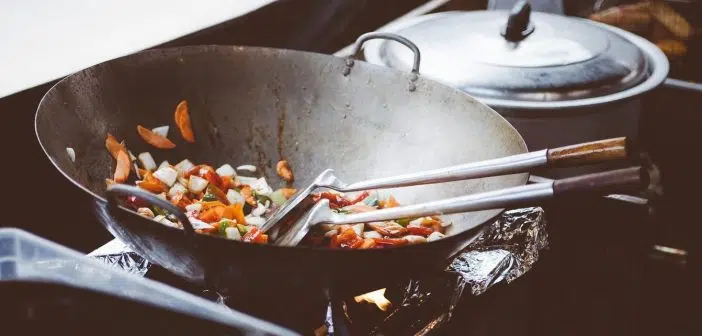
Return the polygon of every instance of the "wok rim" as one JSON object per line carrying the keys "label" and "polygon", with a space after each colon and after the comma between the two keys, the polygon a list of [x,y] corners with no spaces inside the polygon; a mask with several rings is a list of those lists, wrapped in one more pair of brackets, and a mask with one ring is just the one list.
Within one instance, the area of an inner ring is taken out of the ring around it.
{"label": "wok rim", "polygon": [[[160,53],[175,50],[181,50],[209,48],[214,49],[235,49],[239,51],[258,50],[270,52],[287,52],[328,57],[339,59],[343,58],[332,55],[315,52],[278,48],[236,45],[221,45],[205,44],[203,45],[194,45],[148,49],[95,64],[65,76],[50,87],[42,97],[37,105],[34,120],[35,136],[42,150],[53,166],[69,181],[92,197],[93,202],[108,204],[108,199],[99,195],[90,189],[84,186],[66,173],[51,156],[43,142],[39,132],[38,125],[39,115],[47,97],[56,88],[77,74],[108,63],[150,53]],[[461,250],[466,248],[472,241],[469,236],[475,238],[487,223],[491,223],[507,210],[506,208],[484,210],[487,211],[494,211],[494,214],[484,221],[472,227],[432,242],[427,242],[420,244],[408,244],[391,248],[359,250],[355,249],[333,249],[326,247],[296,246],[283,246],[268,244],[256,244],[226,239],[221,237],[199,234],[197,239],[220,239],[256,248],[268,248],[273,247],[287,249],[314,251],[325,251],[324,253],[364,253],[386,253],[390,251],[415,249],[429,246],[450,245],[459,239],[466,242],[457,244],[463,247],[455,249],[449,258]],[[503,121],[504,126],[514,131],[519,137],[520,147],[529,152],[528,146],[520,132],[503,116],[488,105],[482,102],[468,93],[420,74],[421,79],[436,87],[444,87],[469,98],[491,110],[494,115]],[[410,73],[401,70],[372,63],[362,60],[355,59],[354,62],[362,62],[368,66],[395,73],[399,75]],[[530,176],[529,172],[512,174],[522,179],[517,186],[526,185]],[[184,230],[166,226],[151,219],[141,216],[151,224],[181,232],[184,236]],[[123,206],[119,205],[120,210],[139,216],[136,212]],[[118,222],[115,217],[110,214],[111,221]],[[102,223],[105,227],[106,223]]]}

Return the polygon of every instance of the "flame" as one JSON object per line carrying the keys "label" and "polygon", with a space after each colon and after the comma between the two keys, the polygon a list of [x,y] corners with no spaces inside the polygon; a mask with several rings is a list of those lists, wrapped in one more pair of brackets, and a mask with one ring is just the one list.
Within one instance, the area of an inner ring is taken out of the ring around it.
{"label": "flame", "polygon": [[367,293],[354,297],[354,299],[357,303],[366,302],[375,304],[379,309],[383,311],[387,311],[391,304],[391,303],[384,295],[387,288],[383,288],[378,290]]}

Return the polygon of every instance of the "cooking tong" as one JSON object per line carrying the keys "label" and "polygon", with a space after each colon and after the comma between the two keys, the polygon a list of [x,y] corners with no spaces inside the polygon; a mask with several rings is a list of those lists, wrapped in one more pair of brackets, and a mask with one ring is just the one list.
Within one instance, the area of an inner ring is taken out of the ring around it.
{"label": "cooking tong", "polygon": [[289,246],[297,245],[313,226],[320,224],[344,224],[363,223],[396,219],[440,215],[534,204],[561,195],[584,191],[607,193],[629,187],[641,187],[649,184],[648,173],[641,166],[586,175],[548,182],[509,188],[435,201],[356,214],[343,215],[332,211],[328,200],[323,199],[315,204],[310,196],[317,189],[324,188],[345,192],[422,185],[526,172],[537,167],[567,167],[598,163],[629,158],[634,152],[630,143],[625,137],[621,137],[556,148],[547,149],[488,160],[420,172],[370,180],[347,184],[335,176],[332,169],[325,170],[308,186],[280,207],[261,228],[265,232],[272,232],[282,227],[287,230],[276,237],[273,244]]}

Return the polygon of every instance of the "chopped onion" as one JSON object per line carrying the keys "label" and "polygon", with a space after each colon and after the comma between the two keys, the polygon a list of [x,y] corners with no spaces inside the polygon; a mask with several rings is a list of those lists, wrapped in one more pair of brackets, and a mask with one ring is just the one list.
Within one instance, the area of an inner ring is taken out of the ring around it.
{"label": "chopped onion", "polygon": [[287,200],[283,194],[282,190],[280,188],[269,195],[268,194],[269,198],[273,201],[273,203],[279,206],[284,204]]}
{"label": "chopped onion", "polygon": [[175,183],[169,190],[168,192],[168,196],[173,197],[174,197],[179,194],[183,194],[187,192],[188,190],[186,187],[179,183]]}
{"label": "chopped onion", "polygon": [[170,126],[167,125],[158,127],[152,129],[152,133],[153,132],[163,137],[167,137],[168,131],[169,131],[169,127]]}
{"label": "chopped onion", "polygon": [[189,188],[191,192],[196,193],[202,192],[207,186],[209,181],[205,179],[195,175],[191,175],[190,177],[189,184]]}
{"label": "chopped onion", "polygon": [[259,217],[265,213],[266,209],[267,208],[263,205],[259,203],[257,207],[251,211],[251,215],[257,217]]}
{"label": "chopped onion", "polygon": [[325,232],[324,236],[328,238],[330,238],[338,234],[338,230],[331,230],[326,232]]}
{"label": "chopped onion", "polygon": [[409,222],[408,227],[421,227],[424,220],[424,219],[422,216],[421,218],[415,219]]}
{"label": "chopped onion", "polygon": [[365,224],[361,223],[359,224],[354,224],[352,227],[352,228],[358,236],[361,236],[363,233],[363,229],[364,231]]}
{"label": "chopped onion", "polygon": [[272,188],[269,186],[265,178],[261,177],[253,184],[250,185],[252,189],[256,191],[259,194],[267,195],[273,192]]}
{"label": "chopped onion", "polygon": [[364,237],[362,238],[382,238],[382,235],[379,233],[375,231],[365,231],[367,232],[363,232],[362,236]]}
{"label": "chopped onion", "polygon": [[128,155],[129,155],[131,161],[136,161],[137,159],[131,151],[128,151]]}
{"label": "chopped onion", "polygon": [[225,164],[216,169],[216,173],[220,176],[224,177],[227,176],[236,176],[236,172],[232,166],[228,164]]}
{"label": "chopped onion", "polygon": [[171,166],[169,162],[166,160],[167,161],[163,161],[158,167],[159,168],[165,167],[169,167]]}
{"label": "chopped onion", "polygon": [[203,221],[190,217],[192,218],[188,218],[193,227],[193,229],[212,229],[213,226]]}
{"label": "chopped onion", "polygon": [[244,197],[241,193],[236,191],[230,188],[227,192],[226,197],[230,204],[242,204],[246,201]]}
{"label": "chopped onion", "polygon": [[138,158],[142,166],[145,170],[152,171],[156,169],[157,167],[155,162],[153,158],[149,152],[144,152],[139,154],[138,153]]}
{"label": "chopped onion", "polygon": [[154,214],[152,210],[150,208],[146,207],[141,207],[137,209],[137,213],[145,217],[152,218],[154,218]]}
{"label": "chopped onion", "polygon": [[188,212],[195,211],[200,211],[202,208],[202,204],[200,203],[193,203],[185,206],[185,210]]}
{"label": "chopped onion", "polygon": [[180,173],[186,173],[196,166],[191,162],[188,160],[186,159],[182,161],[175,165],[175,169]]}
{"label": "chopped onion", "polygon": [[414,244],[423,243],[427,241],[427,239],[422,236],[416,235],[409,235],[402,237],[407,240],[409,244]]}
{"label": "chopped onion", "polygon": [[177,224],[169,220],[165,217],[161,216],[161,219],[158,220],[158,222],[168,226],[177,228],[178,226]]}
{"label": "chopped onion", "polygon": [[73,148],[69,147],[66,147],[67,154],[73,163],[74,161],[75,163],[75,152]]}
{"label": "chopped onion", "polygon": [[240,184],[248,185],[250,186],[256,183],[257,183],[258,179],[256,178],[241,176],[237,176],[237,179]]}
{"label": "chopped onion", "polygon": [[228,239],[235,240],[241,240],[241,235],[237,227],[227,227],[225,230],[226,236]]}
{"label": "chopped onion", "polygon": [[432,242],[445,237],[445,235],[439,232],[435,232],[437,231],[433,232],[426,238],[427,243],[428,242]]}
{"label": "chopped onion", "polygon": [[160,180],[170,187],[171,186],[173,186],[176,181],[178,176],[178,172],[174,169],[170,167],[163,167],[165,168],[160,168],[156,170],[153,174],[154,177]]}
{"label": "chopped onion", "polygon": [[256,166],[252,165],[241,165],[236,168],[236,170],[240,170],[252,172],[252,173],[256,172],[257,169]]}
{"label": "chopped onion", "polygon": [[250,215],[245,217],[246,221],[247,224],[259,227],[265,224],[266,220],[264,218],[260,217],[255,217]]}

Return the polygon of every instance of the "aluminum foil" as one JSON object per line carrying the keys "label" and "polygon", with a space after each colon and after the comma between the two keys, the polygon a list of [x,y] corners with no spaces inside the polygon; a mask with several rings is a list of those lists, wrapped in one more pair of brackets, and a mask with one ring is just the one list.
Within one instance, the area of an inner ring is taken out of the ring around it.
{"label": "aluminum foil", "polygon": [[88,255],[104,262],[111,266],[121,269],[140,276],[144,276],[152,265],[145,259],[132,250],[121,241],[118,239],[113,239],[113,240],[88,254]]}
{"label": "aluminum foil", "polygon": [[[361,316],[377,314],[370,309],[357,309],[355,314],[347,314],[347,321],[332,320],[329,316],[325,322],[328,330],[334,330],[334,323],[346,323],[355,327],[354,334],[387,335],[399,334],[426,335],[439,331],[451,318],[458,303],[464,295],[481,295],[498,283],[509,283],[527,272],[538,260],[540,250],[548,247],[548,238],[543,209],[535,207],[506,211],[492,224],[486,227],[479,237],[461,252],[456,255],[445,272],[411,280],[398,286],[394,291],[387,289],[386,296],[394,305],[383,318],[369,325],[362,323],[369,318]],[[357,304],[349,301],[348,305]]]}
{"label": "aluminum foil", "polygon": [[[337,324],[344,323],[352,326],[353,334],[388,335],[400,334],[427,335],[438,331],[450,320],[457,305],[464,295],[481,295],[498,283],[508,283],[518,278],[530,269],[538,259],[539,251],[549,246],[543,209],[536,207],[506,211],[492,224],[486,227],[471,244],[455,256],[447,269],[442,273],[430,274],[423,278],[412,279],[386,290],[386,296],[393,304],[386,313],[367,303],[343,302],[343,318],[331,315],[331,306],[321,327],[313,332],[319,335],[334,335],[336,330],[344,330]],[[89,254],[111,265],[142,276],[149,270],[151,264],[130,249],[120,241],[116,239]],[[204,291],[202,295],[224,305],[226,300],[218,293]]]}

